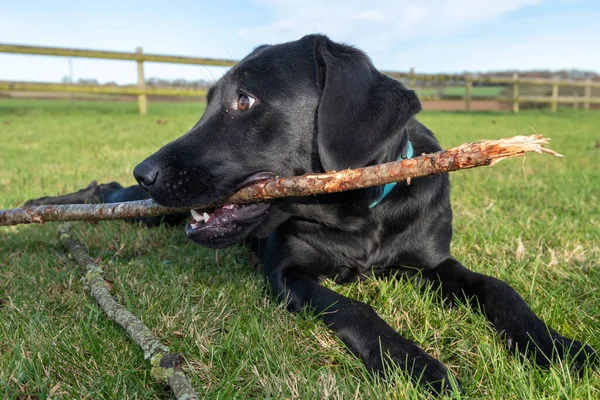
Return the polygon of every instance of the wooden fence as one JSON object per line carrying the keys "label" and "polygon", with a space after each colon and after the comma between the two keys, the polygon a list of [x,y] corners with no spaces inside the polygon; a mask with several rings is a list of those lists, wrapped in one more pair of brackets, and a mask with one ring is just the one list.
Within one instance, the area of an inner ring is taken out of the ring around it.
{"label": "wooden fence", "polygon": [[[47,47],[0,44],[0,53],[11,53],[35,55],[74,57],[135,61],[137,65],[137,74],[138,82],[136,86],[114,86],[20,82],[0,81],[0,91],[58,92],[69,93],[122,94],[138,96],[139,113],[143,115],[147,113],[147,95],[168,96],[204,96],[207,92],[198,89],[149,87],[144,82],[144,62],[154,62],[229,67],[235,65],[235,61],[219,59],[160,55],[143,53],[142,48],[137,48],[135,53]],[[512,96],[504,96],[486,97],[487,100],[512,103],[512,112],[518,112],[521,103],[535,103],[550,104],[551,110],[556,111],[559,104],[583,105],[584,109],[589,110],[591,104],[600,104],[600,97],[592,97],[592,88],[600,89],[600,82],[567,80],[557,80],[522,78],[515,73],[512,78],[486,77],[468,75],[439,75],[417,74],[412,70],[407,73],[384,71],[384,73],[394,78],[406,81],[409,87],[416,89],[416,81],[441,81],[457,83],[464,85],[464,95],[459,97],[464,101],[464,109],[470,112],[473,99],[473,84],[498,85],[512,86]],[[552,96],[525,96],[519,94],[520,85],[545,86],[552,87]],[[584,96],[559,96],[559,87],[584,88]],[[440,96],[419,95],[422,100],[439,100]]]}
{"label": "wooden fence", "polygon": [[[460,97],[464,100],[466,111],[471,111],[471,103],[473,99],[472,90],[474,83],[492,85],[503,85],[512,86],[512,96],[496,96],[484,97],[489,100],[512,103],[512,112],[519,112],[520,103],[533,103],[550,104],[553,112],[557,111],[558,105],[563,104],[583,105],[584,109],[589,110],[591,104],[600,104],[600,97],[592,97],[592,88],[600,89],[600,82],[595,82],[591,80],[567,80],[551,79],[521,78],[516,72],[511,78],[482,76],[474,77],[468,74],[464,75],[437,75],[417,74],[412,71],[408,73],[390,72],[384,72],[395,79],[406,79],[410,82],[409,87],[415,88],[417,80],[422,81],[437,81],[462,82],[465,88],[465,95]],[[519,87],[528,85],[533,86],[548,86],[552,88],[552,96],[525,96],[519,94]],[[584,88],[584,96],[559,96],[559,87]],[[423,100],[439,100],[441,96],[418,96]]]}
{"label": "wooden fence", "polygon": [[43,83],[17,82],[0,81],[0,91],[58,92],[69,93],[118,94],[134,95],[138,96],[139,113],[143,115],[147,113],[147,95],[170,96],[203,96],[207,93],[203,90],[179,88],[157,88],[146,86],[144,76],[144,62],[154,62],[229,67],[235,65],[235,61],[208,58],[172,56],[143,53],[142,48],[137,48],[135,53],[78,49],[0,44],[0,53],[12,53],[34,55],[56,56],[135,61],[137,65],[137,74],[138,82],[137,86],[113,86]]}

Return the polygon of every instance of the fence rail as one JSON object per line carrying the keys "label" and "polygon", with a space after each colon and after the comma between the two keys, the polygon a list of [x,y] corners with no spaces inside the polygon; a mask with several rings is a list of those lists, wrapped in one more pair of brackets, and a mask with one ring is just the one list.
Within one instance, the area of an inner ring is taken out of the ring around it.
{"label": "fence rail", "polygon": [[206,96],[206,90],[180,88],[169,88],[129,86],[121,86],[73,84],[40,83],[24,82],[18,82],[0,81],[0,91],[17,91],[40,92],[86,93],[99,94],[142,95],[171,96]]}
{"label": "fence rail", "polygon": [[[0,53],[90,58],[135,61],[137,65],[137,74],[138,82],[136,86],[115,86],[43,83],[0,81],[0,91],[58,92],[67,93],[116,94],[134,95],[138,97],[139,114],[147,114],[147,95],[168,96],[204,96],[207,92],[198,89],[149,87],[144,82],[144,62],[153,62],[230,67],[237,63],[231,60],[207,58],[163,55],[143,53],[142,48],[137,48],[135,52],[100,51],[96,50],[4,44],[0,43]],[[521,103],[530,103],[551,104],[551,111],[556,111],[559,104],[583,105],[583,108],[589,110],[591,104],[600,104],[600,97],[592,97],[592,89],[600,89],[600,82],[567,80],[521,78],[515,73],[512,78],[444,74],[437,75],[417,74],[412,70],[407,73],[392,71],[383,72],[393,78],[408,81],[408,85],[415,90],[417,81],[438,81],[459,83],[465,86],[464,96],[459,97],[464,100],[466,111],[470,111],[473,97],[473,84],[495,84],[512,86],[512,96],[485,97],[489,100],[512,103],[512,112],[518,112]],[[552,96],[524,96],[519,94],[519,90],[522,85],[543,86],[552,86]],[[559,87],[584,88],[584,96],[559,96]],[[440,100],[442,96],[432,96],[422,95],[421,100]]]}
{"label": "fence rail", "polygon": [[111,51],[103,51],[84,49],[74,49],[55,47],[30,46],[5,44],[0,43],[0,53],[11,53],[35,55],[60,56],[103,59],[124,60],[147,62],[153,62],[217,66],[233,66],[237,62],[230,60],[207,58],[150,54],[136,51],[135,53]]}

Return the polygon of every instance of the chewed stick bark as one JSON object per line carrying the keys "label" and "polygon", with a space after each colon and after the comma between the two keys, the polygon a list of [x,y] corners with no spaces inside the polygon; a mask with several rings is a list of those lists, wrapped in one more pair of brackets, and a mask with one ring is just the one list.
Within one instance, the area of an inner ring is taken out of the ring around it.
{"label": "chewed stick bark", "polygon": [[91,221],[138,218],[169,214],[188,211],[192,208],[201,210],[225,204],[240,204],[264,201],[286,197],[298,197],[354,190],[397,182],[453,171],[495,164],[504,159],[524,156],[527,152],[544,153],[562,157],[559,153],[544,147],[550,139],[537,134],[532,135],[468,143],[449,149],[404,160],[362,168],[290,177],[279,177],[270,179],[245,187],[219,203],[194,205],[193,207],[175,208],[161,206],[151,200],[101,204],[48,205],[4,210],[0,210],[0,226],[61,221],[86,220]]}

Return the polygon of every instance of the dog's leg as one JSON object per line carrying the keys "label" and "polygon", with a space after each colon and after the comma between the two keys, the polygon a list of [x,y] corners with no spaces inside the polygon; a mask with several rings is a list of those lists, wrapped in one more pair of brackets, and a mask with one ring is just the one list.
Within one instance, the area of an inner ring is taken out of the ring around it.
{"label": "dog's leg", "polygon": [[295,312],[307,307],[318,315],[330,329],[332,329],[351,351],[362,359],[369,370],[384,377],[394,366],[407,372],[414,381],[419,383],[436,393],[442,393],[450,390],[449,372],[443,364],[429,355],[415,343],[401,336],[381,318],[377,314],[369,305],[343,296],[322,286],[311,276],[292,267],[284,268],[267,268],[267,279],[273,292],[280,301],[285,301],[289,310]]}
{"label": "dog's leg", "polygon": [[[69,194],[57,196],[49,196],[28,200],[24,205],[24,207],[36,206],[48,204],[95,204],[109,202],[106,198],[118,193],[129,189],[131,188],[124,188],[117,182],[111,182],[107,184],[99,184],[95,181],[92,181],[87,187]],[[141,187],[138,188],[143,191]]]}
{"label": "dog's leg", "polygon": [[[27,201],[23,206],[26,207],[48,204],[88,204],[111,203],[140,200],[150,198],[150,196],[141,186],[137,185],[126,187],[122,187],[118,182],[111,182],[107,184],[99,184],[93,180],[87,187],[78,191],[61,196],[43,197]],[[148,226],[156,226],[162,223],[171,224],[175,224],[185,220],[189,216],[187,212],[162,216],[139,218],[127,221],[136,222],[140,221]]]}
{"label": "dog's leg", "polygon": [[506,283],[498,279],[471,271],[454,259],[449,258],[436,267],[422,271],[422,276],[439,288],[444,299],[452,304],[457,300],[466,302],[475,308],[479,308],[488,318],[503,337],[509,350],[525,354],[541,366],[548,367],[554,359],[568,356],[572,358],[579,373],[588,360],[595,366],[600,360],[599,356],[589,345],[584,345],[578,341],[564,337],[548,326],[539,318],[535,314],[516,291]]}

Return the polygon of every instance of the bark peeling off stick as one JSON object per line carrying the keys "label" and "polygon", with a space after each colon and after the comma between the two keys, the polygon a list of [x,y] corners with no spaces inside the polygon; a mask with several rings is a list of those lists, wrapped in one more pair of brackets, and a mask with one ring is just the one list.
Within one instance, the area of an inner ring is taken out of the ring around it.
{"label": "bark peeling off stick", "polygon": [[[205,209],[225,204],[239,204],[263,201],[285,197],[297,197],[359,189],[396,182],[463,169],[495,164],[505,158],[522,157],[528,152],[546,153],[557,156],[562,156],[554,151],[543,147],[551,140],[540,135],[533,135],[468,143],[450,149],[405,160],[362,168],[321,174],[311,174],[286,178],[274,178],[248,186],[218,204],[205,204],[195,205],[193,209]],[[87,220],[91,221],[147,217],[188,211],[192,207],[174,208],[161,206],[150,200],[105,204],[64,205],[42,206],[4,210],[0,210],[0,226],[58,221]]]}
{"label": "bark peeling off stick", "polygon": [[85,280],[93,297],[110,319],[120,325],[130,337],[143,351],[146,359],[150,358],[152,366],[151,373],[154,379],[167,382],[171,388],[177,400],[198,400],[197,394],[181,370],[182,356],[170,354],[168,348],[162,344],[146,326],[123,306],[115,301],[106,287],[102,268],[91,259],[86,248],[72,237],[70,224],[64,224],[59,227],[59,238],[64,247],[80,266],[85,268]]}

